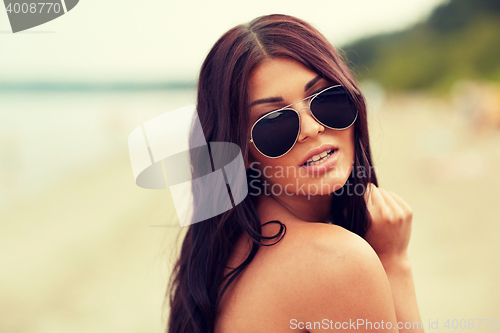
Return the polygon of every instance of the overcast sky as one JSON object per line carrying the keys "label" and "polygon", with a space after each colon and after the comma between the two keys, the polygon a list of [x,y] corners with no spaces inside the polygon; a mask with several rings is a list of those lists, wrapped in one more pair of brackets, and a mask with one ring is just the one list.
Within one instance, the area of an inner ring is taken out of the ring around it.
{"label": "overcast sky", "polygon": [[251,0],[243,1],[229,0],[183,1],[157,0],[80,0],[79,4],[71,11],[55,20],[23,32],[12,34],[6,12],[0,9],[0,82],[43,80],[48,81],[120,81],[156,81],[181,78],[194,80],[204,58],[215,41],[227,30],[238,24],[247,22],[260,15],[279,13],[294,15],[307,21],[320,30],[333,44],[337,46],[364,36],[402,29],[426,18],[434,8],[447,0],[424,0],[412,1],[390,0],[319,0],[307,2],[303,0],[295,1]]}

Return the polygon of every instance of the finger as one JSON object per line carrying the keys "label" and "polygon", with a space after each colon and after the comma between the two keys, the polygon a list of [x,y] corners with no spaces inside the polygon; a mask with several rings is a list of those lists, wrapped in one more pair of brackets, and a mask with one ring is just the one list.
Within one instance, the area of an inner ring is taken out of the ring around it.
{"label": "finger", "polygon": [[395,193],[391,191],[389,191],[389,192],[396,202],[402,207],[404,211],[408,212],[412,212],[411,206],[406,202],[399,196]]}
{"label": "finger", "polygon": [[380,189],[374,185],[372,188],[372,195],[371,193],[372,200],[372,204],[375,206],[380,206],[381,208],[385,206],[385,201],[381,193],[380,194]]}
{"label": "finger", "polygon": [[397,215],[401,215],[400,216],[404,215],[404,213],[403,209],[387,191],[383,189],[379,189],[383,197],[386,204],[390,210],[391,211]]}
{"label": "finger", "polygon": [[380,188],[379,190],[387,206],[391,209],[400,209],[399,205],[385,189]]}
{"label": "finger", "polygon": [[373,187],[375,187],[373,183],[368,183],[366,187],[365,193],[364,194],[364,198],[367,205],[368,206],[372,205],[373,204],[372,199],[372,195],[371,195],[373,191]]}

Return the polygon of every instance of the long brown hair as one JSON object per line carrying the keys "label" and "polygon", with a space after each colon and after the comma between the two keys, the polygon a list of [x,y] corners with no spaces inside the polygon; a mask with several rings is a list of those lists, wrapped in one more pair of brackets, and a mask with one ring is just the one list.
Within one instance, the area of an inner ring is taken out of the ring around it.
{"label": "long brown hair", "polygon": [[[328,80],[343,85],[353,99],[358,109],[358,117],[355,123],[355,162],[347,182],[353,186],[361,183],[364,190],[370,182],[377,184],[376,176],[372,172],[372,163],[369,142],[365,102],[354,78],[333,46],[314,27],[299,19],[284,15],[271,15],[260,17],[247,24],[237,26],[226,33],[216,42],[203,63],[198,82],[197,112],[207,142],[232,142],[240,147],[245,161],[248,161],[249,115],[247,85],[253,69],[265,58],[288,57],[296,60]],[[190,225],[182,245],[180,257],[173,270],[167,295],[170,302],[170,314],[167,332],[174,333],[213,332],[217,313],[218,302],[226,288],[251,261],[266,238],[262,236],[260,219],[256,212],[254,197],[248,195],[243,202],[226,212],[202,222]],[[369,225],[369,217],[363,195],[349,195],[346,191],[333,196],[332,215],[334,223],[364,237]],[[227,276],[222,275],[236,242],[242,233],[246,233],[254,243],[247,259]],[[281,224],[280,232],[273,237],[277,243],[285,234],[284,224]],[[356,171],[360,168],[368,172],[359,177]],[[225,286],[220,294],[219,289],[225,281]],[[196,196],[194,192],[194,203],[196,206]]]}

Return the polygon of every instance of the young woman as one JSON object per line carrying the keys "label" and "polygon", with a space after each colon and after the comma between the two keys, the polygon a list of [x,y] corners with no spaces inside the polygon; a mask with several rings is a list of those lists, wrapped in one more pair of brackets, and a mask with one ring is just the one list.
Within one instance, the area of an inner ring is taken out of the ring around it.
{"label": "young woman", "polygon": [[199,78],[197,111],[207,142],[232,142],[240,146],[246,164],[249,193],[243,202],[221,215],[189,226],[169,288],[170,312],[168,332],[317,332],[337,329],[363,331],[420,331],[414,324],[408,329],[408,323],[420,322],[407,250],[412,216],[411,209],[397,194],[378,188],[370,153],[365,102],[354,78],[333,47],[315,28],[300,20],[286,15],[269,15],[231,29],[218,40],[204,62]]}

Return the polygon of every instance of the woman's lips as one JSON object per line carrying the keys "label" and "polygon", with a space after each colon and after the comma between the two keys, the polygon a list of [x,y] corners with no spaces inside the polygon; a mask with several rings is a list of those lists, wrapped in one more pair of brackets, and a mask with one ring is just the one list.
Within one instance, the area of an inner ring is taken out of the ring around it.
{"label": "woman's lips", "polygon": [[325,172],[330,169],[334,166],[336,165],[339,155],[339,149],[335,149],[326,160],[319,164],[313,165],[301,165],[300,168],[304,168],[307,172],[309,174],[313,174]]}
{"label": "woman's lips", "polygon": [[309,151],[305,157],[302,161],[299,166],[303,164],[306,164],[307,161],[312,158],[316,155],[324,153],[324,152],[333,150],[338,149],[338,147],[334,145],[330,144],[322,144],[322,145]]}

